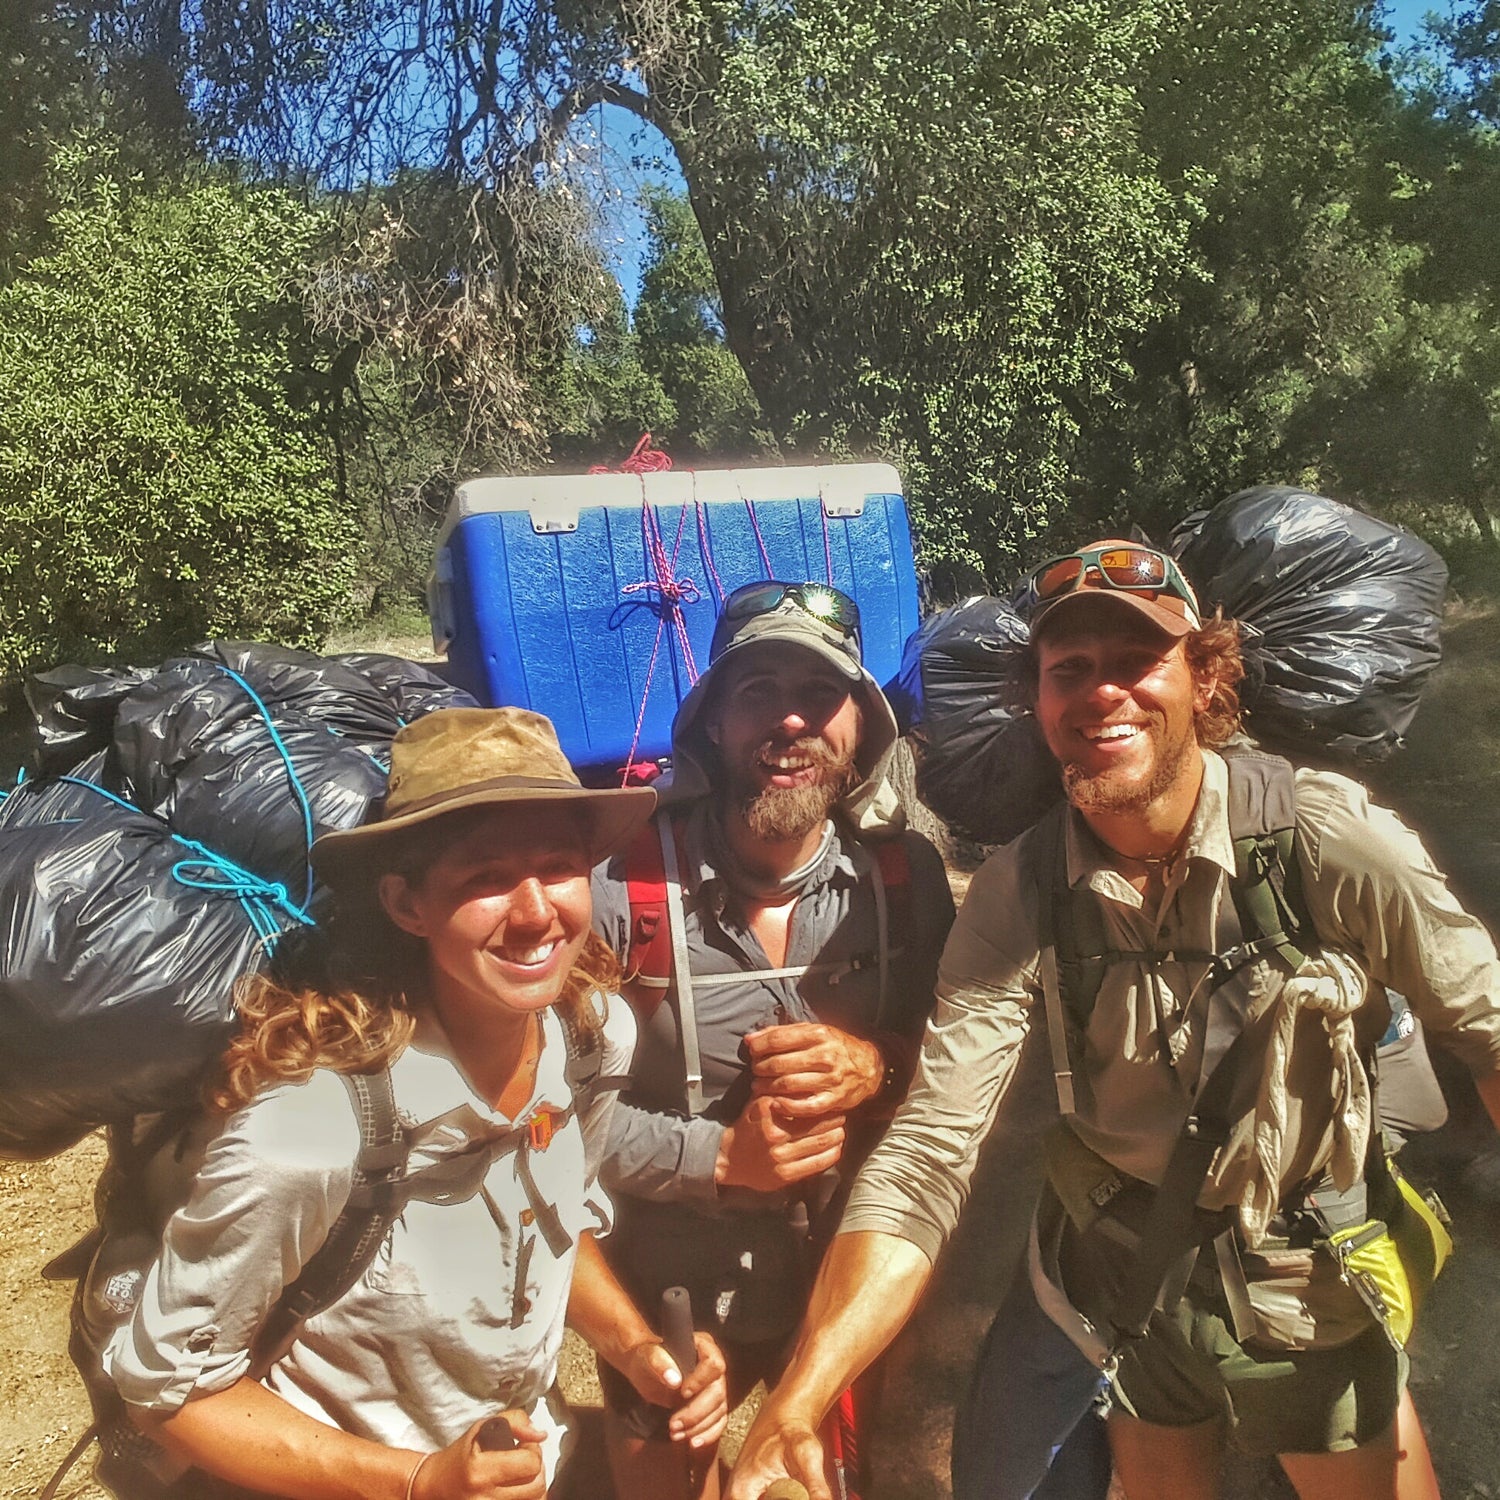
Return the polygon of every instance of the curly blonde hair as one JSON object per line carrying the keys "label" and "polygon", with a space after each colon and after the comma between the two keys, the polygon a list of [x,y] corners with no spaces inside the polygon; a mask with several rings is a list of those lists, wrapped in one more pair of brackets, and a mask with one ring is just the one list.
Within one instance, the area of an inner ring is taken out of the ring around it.
{"label": "curly blonde hair", "polygon": [[[413,1000],[425,978],[425,943],[395,927],[380,906],[372,885],[359,899],[341,900],[330,929],[322,973],[314,979],[296,982],[265,971],[243,977],[235,990],[240,1027],[204,1092],[211,1109],[222,1112],[237,1110],[271,1085],[304,1082],[319,1068],[341,1073],[373,1073],[389,1065],[409,1044],[416,1023]],[[592,996],[618,990],[622,978],[619,960],[602,938],[590,931],[555,1003],[582,1035],[597,1033],[603,1022]],[[431,835],[407,841],[387,867],[416,881],[434,856],[437,838]]]}

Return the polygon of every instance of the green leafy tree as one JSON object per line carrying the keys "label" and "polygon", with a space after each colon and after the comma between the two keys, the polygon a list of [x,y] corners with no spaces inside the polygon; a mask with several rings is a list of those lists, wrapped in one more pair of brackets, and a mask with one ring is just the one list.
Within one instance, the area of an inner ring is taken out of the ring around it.
{"label": "green leafy tree", "polygon": [[65,658],[154,657],[199,637],[229,633],[315,646],[346,601],[351,575],[353,530],[335,484],[331,448],[316,397],[320,351],[303,324],[297,284],[325,222],[287,194],[211,183],[133,193],[105,177],[69,187],[52,227],[56,250],[31,262],[0,294],[0,649],[0,676]]}
{"label": "green leafy tree", "polygon": [[538,397],[549,424],[550,447],[553,457],[572,464],[615,463],[628,454],[643,432],[651,431],[660,442],[677,421],[677,409],[658,378],[643,362],[639,341],[631,327],[619,291],[589,326],[582,328],[551,372],[537,376]]}
{"label": "green leafy tree", "polygon": [[740,364],[725,343],[720,296],[699,227],[686,196],[652,188],[644,196],[647,242],[640,293],[632,316],[644,367],[656,376],[676,409],[671,427],[663,432],[664,442],[687,456],[752,457],[763,453],[771,444],[760,409]]}

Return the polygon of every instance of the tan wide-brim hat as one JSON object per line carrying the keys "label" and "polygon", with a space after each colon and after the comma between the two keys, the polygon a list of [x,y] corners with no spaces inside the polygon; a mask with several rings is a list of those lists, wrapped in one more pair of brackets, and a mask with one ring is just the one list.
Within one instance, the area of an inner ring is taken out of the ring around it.
{"label": "tan wide-brim hat", "polygon": [[361,827],[324,834],[315,841],[310,855],[316,875],[338,890],[369,884],[386,872],[387,851],[401,833],[455,811],[494,805],[547,803],[579,812],[590,862],[594,865],[628,844],[652,815],[657,797],[651,788],[601,789],[584,788],[560,747],[553,725],[546,717],[520,708],[476,709],[458,708],[433,711],[400,730],[393,739],[387,795]]}

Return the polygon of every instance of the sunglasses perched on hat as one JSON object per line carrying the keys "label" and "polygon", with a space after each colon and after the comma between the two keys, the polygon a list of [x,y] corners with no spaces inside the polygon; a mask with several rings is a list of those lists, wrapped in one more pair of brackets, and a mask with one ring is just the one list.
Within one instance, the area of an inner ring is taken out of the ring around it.
{"label": "sunglasses perched on hat", "polygon": [[712,636],[709,661],[711,665],[729,652],[759,640],[783,639],[800,643],[819,651],[850,677],[859,677],[862,658],[860,615],[856,603],[842,591],[825,583],[770,580],[744,585],[727,595]]}
{"label": "sunglasses perched on hat", "polygon": [[1068,599],[1083,595],[1112,597],[1146,615],[1159,628],[1172,635],[1184,635],[1201,627],[1201,612],[1194,591],[1171,555],[1138,543],[1108,540],[1045,561],[1028,576],[1033,603],[1030,618],[1033,633],[1044,617]]}

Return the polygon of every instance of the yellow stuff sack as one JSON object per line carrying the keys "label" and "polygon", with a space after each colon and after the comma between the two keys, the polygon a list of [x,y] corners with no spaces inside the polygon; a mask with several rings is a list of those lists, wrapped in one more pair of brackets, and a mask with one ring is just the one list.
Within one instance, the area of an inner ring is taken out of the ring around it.
{"label": "yellow stuff sack", "polygon": [[1418,1308],[1452,1251],[1453,1242],[1444,1221],[1445,1215],[1435,1197],[1431,1203],[1389,1162],[1390,1175],[1396,1191],[1392,1206],[1391,1225],[1378,1218],[1331,1234],[1325,1242],[1339,1263],[1342,1277],[1353,1286],[1379,1320],[1391,1340],[1399,1349],[1409,1340]]}

